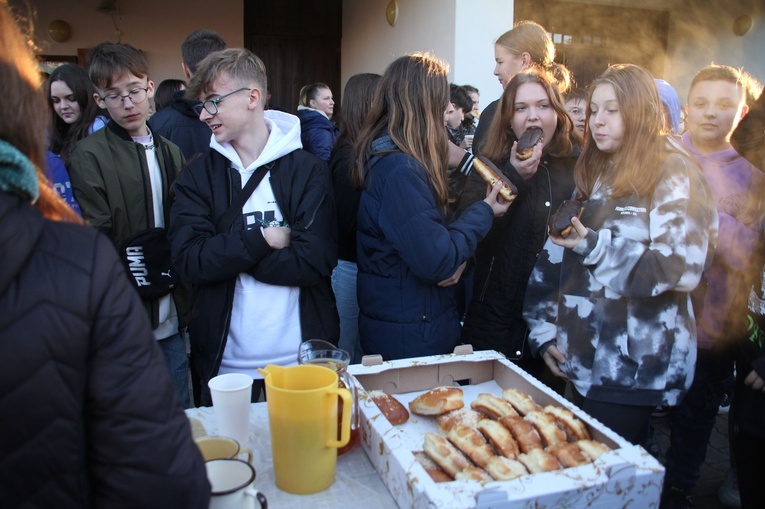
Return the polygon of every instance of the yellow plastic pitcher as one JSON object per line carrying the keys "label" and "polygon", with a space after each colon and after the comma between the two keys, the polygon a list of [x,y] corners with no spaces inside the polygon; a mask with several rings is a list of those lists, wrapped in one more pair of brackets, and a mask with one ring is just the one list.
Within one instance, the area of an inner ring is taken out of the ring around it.
{"label": "yellow plastic pitcher", "polygon": [[[281,489],[292,494],[312,494],[326,489],[334,482],[337,457],[337,449],[346,445],[350,438],[350,428],[352,397],[347,389],[338,388],[338,376],[336,372],[323,366],[307,364],[287,367],[268,365],[258,371],[265,377],[265,381],[276,485]],[[341,439],[337,441],[338,395],[343,401]]]}

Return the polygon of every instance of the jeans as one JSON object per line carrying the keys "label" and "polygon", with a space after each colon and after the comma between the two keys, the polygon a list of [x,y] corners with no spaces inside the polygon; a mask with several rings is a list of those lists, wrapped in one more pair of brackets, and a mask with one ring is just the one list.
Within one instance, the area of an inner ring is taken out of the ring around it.
{"label": "jeans", "polygon": [[340,321],[340,334],[338,347],[350,353],[352,364],[360,363],[363,352],[360,345],[359,329],[358,325],[359,311],[357,292],[357,267],[356,263],[343,260],[339,260],[331,276],[331,281],[336,300],[336,304]]}
{"label": "jeans", "polygon": [[690,389],[678,406],[674,407],[671,413],[671,425],[670,446],[666,453],[666,463],[665,486],[688,490],[694,487],[700,477],[700,469],[704,462],[709,441],[720,405],[733,385],[733,360],[729,353],[720,348],[709,350],[699,350],[693,383]]}
{"label": "jeans", "polygon": [[191,408],[189,388],[189,368],[186,344],[186,339],[184,333],[179,333],[157,341],[164,355],[169,374],[182,404],[184,408]]}

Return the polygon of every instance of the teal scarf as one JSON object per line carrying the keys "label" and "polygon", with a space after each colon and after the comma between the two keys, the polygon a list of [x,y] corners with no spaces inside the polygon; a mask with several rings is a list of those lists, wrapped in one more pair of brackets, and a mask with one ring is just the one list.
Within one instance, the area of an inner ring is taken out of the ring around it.
{"label": "teal scarf", "polygon": [[37,201],[39,194],[38,180],[35,166],[32,163],[25,155],[14,146],[4,140],[0,140],[0,190],[14,194],[33,203]]}

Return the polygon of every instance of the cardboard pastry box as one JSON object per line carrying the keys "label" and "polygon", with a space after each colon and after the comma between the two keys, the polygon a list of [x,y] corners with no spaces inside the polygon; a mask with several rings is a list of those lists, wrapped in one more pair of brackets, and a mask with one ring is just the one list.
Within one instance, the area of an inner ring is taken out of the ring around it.
{"label": "cardboard pastry box", "polygon": [[[459,348],[454,354],[384,362],[372,366],[359,364],[350,366],[349,371],[356,379],[359,397],[362,443],[371,461],[401,508],[526,508],[531,509],[600,508],[605,509],[658,507],[664,473],[662,465],[643,449],[628,442],[494,351],[473,352],[469,347],[461,353]],[[406,423],[393,427],[367,395],[367,391],[380,390],[393,395],[406,406],[418,395],[435,387],[459,384],[464,391],[465,408],[481,393],[491,393],[501,397],[503,388],[516,388],[528,394],[541,406],[551,404],[568,408],[587,425],[593,438],[612,448],[591,464],[556,471],[526,475],[511,481],[497,481],[482,483],[475,481],[458,481],[435,483],[416,460],[412,452],[422,450],[424,433],[438,431],[435,418],[412,414]]]}

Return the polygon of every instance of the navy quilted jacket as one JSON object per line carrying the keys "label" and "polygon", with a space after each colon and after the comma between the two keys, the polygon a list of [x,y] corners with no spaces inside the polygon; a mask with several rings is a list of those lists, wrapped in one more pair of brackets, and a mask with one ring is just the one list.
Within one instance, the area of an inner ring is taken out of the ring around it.
{"label": "navy quilted jacket", "polygon": [[4,363],[0,375],[0,505],[4,508],[207,508],[210,490],[202,458],[192,439],[189,424],[169,378],[163,356],[153,337],[148,318],[109,240],[94,229],[44,220],[34,208],[13,196],[0,191],[0,355]]}
{"label": "navy quilted jacket", "polygon": [[337,126],[329,119],[317,111],[310,109],[302,109],[296,112],[301,124],[301,141],[304,149],[318,157],[325,162],[329,161],[335,142],[339,134]]}
{"label": "navy quilted jacket", "polygon": [[[360,310],[359,325],[362,347],[367,354],[381,354],[386,360],[447,353],[452,351],[460,336],[460,325],[452,287],[439,287],[438,283],[452,276],[461,264],[473,256],[478,243],[487,233],[492,225],[493,215],[490,206],[481,200],[470,206],[455,221],[449,221],[436,202],[434,191],[424,168],[410,156],[394,150],[373,160],[367,171],[366,186],[360,199],[357,226],[358,293]],[[373,144],[373,151],[396,149],[385,136]]]}

